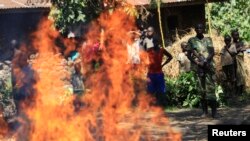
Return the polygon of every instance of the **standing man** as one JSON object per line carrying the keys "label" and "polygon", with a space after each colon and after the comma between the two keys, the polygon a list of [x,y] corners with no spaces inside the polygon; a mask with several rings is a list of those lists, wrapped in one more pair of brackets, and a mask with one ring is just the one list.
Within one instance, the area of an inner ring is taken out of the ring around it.
{"label": "standing man", "polygon": [[232,46],[236,48],[237,52],[235,59],[234,57],[236,72],[236,95],[242,95],[243,93],[244,88],[245,84],[245,78],[246,74],[244,66],[244,51],[246,50],[244,46],[244,44],[240,39],[238,30],[233,30],[231,33],[232,39],[233,37],[233,42]]}
{"label": "standing man", "polygon": [[212,110],[212,117],[214,118],[216,117],[217,103],[215,93],[215,79],[216,79],[213,59],[214,55],[214,49],[212,39],[204,36],[204,30],[205,32],[204,26],[203,24],[199,24],[195,27],[196,35],[196,36],[189,39],[188,43],[190,47],[190,50],[188,56],[190,60],[192,63],[193,68],[196,73],[200,90],[199,90],[201,94],[201,103],[203,112],[202,117],[207,117],[208,113],[208,106],[209,104]]}
{"label": "standing man", "polygon": [[[172,56],[168,51],[161,47],[159,40],[155,35],[154,29],[153,27],[149,27],[147,30],[147,36],[144,41],[144,44],[143,44],[146,49],[148,56],[149,60],[148,71],[147,77],[148,77],[147,89],[150,94],[155,94],[156,96],[157,104],[165,106],[166,104],[166,99],[165,95],[166,93],[166,89],[163,71],[162,70],[163,66],[164,66],[171,61],[173,57]],[[162,64],[164,54],[167,58],[167,60]]]}

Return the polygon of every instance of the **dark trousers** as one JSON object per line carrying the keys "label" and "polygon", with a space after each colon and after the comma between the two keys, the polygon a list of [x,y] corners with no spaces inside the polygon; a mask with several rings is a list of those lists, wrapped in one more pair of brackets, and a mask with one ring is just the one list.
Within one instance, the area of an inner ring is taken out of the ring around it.
{"label": "dark trousers", "polygon": [[235,65],[233,64],[231,65],[223,66],[222,68],[225,75],[226,75],[226,79],[223,86],[224,86],[224,90],[226,93],[228,98],[229,97],[233,97],[231,96],[235,95],[236,91],[236,78],[235,69]]}

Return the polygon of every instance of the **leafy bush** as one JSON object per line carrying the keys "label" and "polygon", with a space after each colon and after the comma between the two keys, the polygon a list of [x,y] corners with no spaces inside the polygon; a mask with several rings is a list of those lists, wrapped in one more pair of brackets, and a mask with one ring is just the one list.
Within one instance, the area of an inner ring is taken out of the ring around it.
{"label": "leafy bush", "polygon": [[[169,106],[186,107],[192,108],[197,107],[200,105],[200,101],[201,97],[200,93],[198,89],[197,79],[195,74],[194,72],[190,72],[188,73],[184,73],[179,76],[180,77],[174,78],[166,78],[166,84],[168,91],[167,97],[168,103]],[[218,104],[221,106],[221,105],[225,105],[226,101],[226,98],[221,86],[217,84],[216,85],[216,92],[215,92],[217,99]]]}
{"label": "leafy bush", "polygon": [[169,106],[188,107],[196,107],[198,106],[200,101],[200,97],[197,86],[197,83],[194,72],[188,72],[190,73],[185,73],[181,74],[178,78],[167,78],[166,80],[166,84],[169,91],[168,92],[167,97],[169,105]]}
{"label": "leafy bush", "polygon": [[[57,29],[62,33],[67,33],[71,26],[78,25],[86,25],[97,18],[103,11],[108,10],[110,13],[116,6],[120,6],[116,3],[120,2],[124,2],[124,0],[105,1],[105,5],[103,0],[51,0],[52,4],[52,7],[49,16],[49,18],[54,20],[54,24]],[[139,14],[136,7],[127,5],[124,10],[128,15],[137,17],[138,19]]]}
{"label": "leafy bush", "polygon": [[56,28],[58,28],[60,32],[65,33],[63,32],[67,32],[68,27],[73,24],[81,23],[85,23],[89,22],[93,19],[97,17],[101,11],[102,3],[102,1],[100,0],[94,0],[88,1],[90,0],[63,0],[65,1],[59,0],[52,0],[52,6],[49,17],[53,19],[54,19],[55,22],[54,23]]}
{"label": "leafy bush", "polygon": [[0,101],[2,98],[3,102],[6,102],[7,98],[8,100],[10,96],[11,98],[12,92],[13,89],[12,88],[11,79],[8,79],[7,82],[4,81],[0,79]]}
{"label": "leafy bush", "polygon": [[227,2],[223,2],[213,3],[211,6],[211,21],[212,27],[216,29],[222,34],[230,34],[230,31],[233,29],[238,28],[240,32],[243,39],[247,41],[250,41],[250,16],[249,17],[250,9],[250,0],[230,0]]}

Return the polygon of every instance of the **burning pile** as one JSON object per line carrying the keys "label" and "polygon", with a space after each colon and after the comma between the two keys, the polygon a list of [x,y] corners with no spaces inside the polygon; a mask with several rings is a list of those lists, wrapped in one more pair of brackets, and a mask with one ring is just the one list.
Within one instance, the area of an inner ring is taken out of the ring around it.
{"label": "burning pile", "polygon": [[[36,82],[33,86],[35,90],[33,104],[23,108],[29,120],[23,121],[24,126],[20,130],[15,140],[30,140],[43,141],[48,140],[55,141],[59,140],[64,141],[72,140],[77,141],[122,141],[126,140],[130,141],[151,140],[163,141],[168,140],[181,140],[181,135],[173,131],[162,109],[150,105],[151,98],[143,89],[146,82],[140,81],[135,85],[134,81],[136,77],[130,74],[131,65],[126,64],[127,56],[126,43],[129,39],[127,32],[135,29],[134,23],[134,19],[126,14],[121,10],[117,9],[112,13],[103,13],[97,21],[92,23],[89,31],[86,35],[86,44],[81,51],[82,64],[85,74],[88,74],[86,82],[86,87],[91,90],[82,96],[83,107],[77,112],[74,111],[73,101],[76,96],[65,93],[65,85],[67,85],[63,78],[67,77],[67,70],[60,65],[64,57],[59,53],[60,49],[55,45],[55,39],[60,35],[56,32],[51,30],[51,23],[48,21],[44,21],[40,24],[39,29],[33,36],[33,45],[39,54],[34,60],[32,64],[32,68],[36,73],[35,77]],[[92,71],[87,56],[86,52],[96,41],[100,41],[100,45],[102,48],[100,55],[103,61],[102,66],[95,72]],[[135,97],[137,100],[137,105],[133,104]],[[140,71],[145,68],[139,68]]]}

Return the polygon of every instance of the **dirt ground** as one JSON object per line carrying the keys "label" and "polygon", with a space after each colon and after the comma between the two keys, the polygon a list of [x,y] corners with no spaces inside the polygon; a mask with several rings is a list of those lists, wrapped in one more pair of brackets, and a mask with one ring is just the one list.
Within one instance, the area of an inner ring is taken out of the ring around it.
{"label": "dirt ground", "polygon": [[[240,124],[246,125],[250,125],[250,99],[246,99],[242,101],[238,100],[239,99],[234,99],[230,107],[229,106],[220,108],[218,110],[219,117],[215,119],[211,118],[211,109],[209,109],[209,117],[205,118],[200,117],[201,113],[201,109],[184,109],[166,110],[165,115],[169,120],[168,122],[162,121],[162,124],[156,124],[149,122],[155,115],[154,111],[144,113],[140,113],[137,115],[141,117],[138,123],[130,122],[129,116],[132,113],[128,113],[128,118],[127,118],[119,124],[120,128],[126,128],[131,131],[135,130],[139,127],[143,127],[144,130],[151,134],[153,141],[157,141],[163,136],[165,136],[165,132],[170,129],[168,128],[171,126],[176,134],[181,133],[183,141],[207,141],[207,125],[219,125],[223,124],[242,125]],[[15,140],[11,137],[4,139],[0,137],[0,141],[8,141]],[[141,139],[142,141],[145,139]]]}
{"label": "dirt ground", "polygon": [[219,118],[215,119],[211,118],[211,108],[210,110],[209,117],[205,118],[201,118],[200,115],[202,111],[200,110],[202,109],[182,109],[178,110],[168,111],[166,113],[170,120],[171,125],[175,128],[182,133],[182,140],[185,141],[206,141],[207,139],[207,125],[219,125],[223,124],[228,125],[228,124],[235,125],[250,125],[250,103],[248,102],[249,103],[244,103],[236,106],[230,107],[218,108]]}

